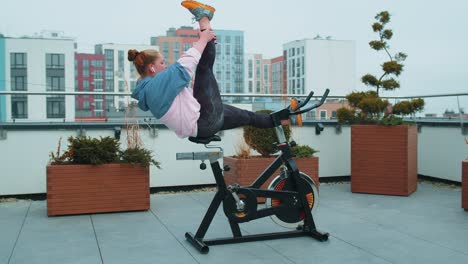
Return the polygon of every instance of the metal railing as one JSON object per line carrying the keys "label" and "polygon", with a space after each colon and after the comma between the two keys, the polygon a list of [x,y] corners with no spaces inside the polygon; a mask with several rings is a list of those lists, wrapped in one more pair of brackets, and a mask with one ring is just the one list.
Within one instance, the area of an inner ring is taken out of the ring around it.
{"label": "metal railing", "polygon": [[[0,95],[73,95],[77,96],[88,95],[97,95],[120,96],[131,96],[131,93],[125,92],[97,92],[89,91],[85,92],[53,91],[40,92],[22,91],[0,91]],[[232,93],[222,93],[221,96],[224,97],[246,97],[273,98],[296,97],[307,97],[308,94],[258,94]],[[468,93],[450,93],[446,94],[419,95],[409,96],[380,96],[380,98],[387,99],[401,99],[428,98],[449,97],[453,97],[468,96]],[[347,97],[345,96],[330,95],[326,98],[331,99],[344,99]],[[313,98],[319,98],[322,96],[313,96]]]}
{"label": "metal railing", "polygon": [[[86,91],[0,91],[0,96],[13,95],[30,95],[34,96],[38,95],[47,96],[93,96],[128,97],[132,94],[128,92],[108,92]],[[460,102],[460,97],[468,96],[468,93],[447,93],[443,94],[416,95],[410,96],[381,96],[381,98],[386,99],[402,100],[418,98],[426,99],[435,98],[456,98],[456,101],[458,113],[456,113],[450,118],[453,123],[453,118],[458,115],[458,117],[462,131],[465,131],[464,124],[465,124],[464,115]],[[221,95],[223,99],[230,98],[241,99],[241,100],[229,103],[254,103],[254,99],[261,99],[268,98],[285,100],[292,97],[301,98],[307,97],[307,94],[259,94],[237,93],[222,93]],[[333,95],[329,95],[328,99],[346,100],[346,96]],[[312,98],[318,98],[321,96],[314,96]],[[78,112],[83,109],[77,109]],[[412,119],[416,120],[414,115]],[[344,101],[342,101],[343,105]]]}

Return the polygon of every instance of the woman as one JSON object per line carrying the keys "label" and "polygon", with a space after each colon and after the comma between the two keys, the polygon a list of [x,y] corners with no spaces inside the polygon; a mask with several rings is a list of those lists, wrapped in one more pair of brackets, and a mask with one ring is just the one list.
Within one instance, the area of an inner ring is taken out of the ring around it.
{"label": "woman", "polygon": [[[204,138],[212,136],[219,131],[249,125],[260,128],[270,128],[274,126],[269,114],[255,113],[228,105],[222,103],[218,85],[213,73],[213,67],[216,53],[215,46],[216,37],[210,23],[215,11],[213,7],[194,1],[183,1],[181,5],[185,7],[195,16],[195,20],[199,22],[199,39],[192,48],[186,51],[176,63],[166,68],[163,56],[155,50],[146,50],[139,52],[135,50],[128,50],[128,59],[133,62],[141,78],[131,96],[138,100],[139,107],[144,111],[150,110],[154,116],[177,134],[179,138],[192,137]],[[189,88],[189,84],[195,73],[195,78],[193,90]]]}

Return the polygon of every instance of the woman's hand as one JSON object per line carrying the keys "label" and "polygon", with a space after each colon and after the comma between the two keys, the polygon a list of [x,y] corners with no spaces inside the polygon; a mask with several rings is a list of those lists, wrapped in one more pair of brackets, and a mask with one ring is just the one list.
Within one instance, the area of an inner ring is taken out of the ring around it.
{"label": "woman's hand", "polygon": [[199,30],[198,34],[199,36],[199,41],[201,41],[207,43],[214,39],[216,39],[216,35],[215,35],[213,30],[212,29],[208,29],[203,31]]}

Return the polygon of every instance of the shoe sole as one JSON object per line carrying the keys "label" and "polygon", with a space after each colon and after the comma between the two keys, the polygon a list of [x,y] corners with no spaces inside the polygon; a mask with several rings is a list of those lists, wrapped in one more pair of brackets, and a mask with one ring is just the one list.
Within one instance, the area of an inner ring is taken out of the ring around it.
{"label": "shoe sole", "polygon": [[184,7],[188,9],[195,9],[200,7],[204,9],[206,9],[212,12],[215,12],[216,10],[215,8],[205,4],[200,3],[196,1],[184,1],[180,4]]}

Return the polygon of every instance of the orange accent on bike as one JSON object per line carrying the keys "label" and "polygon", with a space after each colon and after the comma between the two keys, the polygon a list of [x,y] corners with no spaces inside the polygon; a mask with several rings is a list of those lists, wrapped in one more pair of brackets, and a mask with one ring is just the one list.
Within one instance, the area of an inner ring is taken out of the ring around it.
{"label": "orange accent on bike", "polygon": [[242,218],[246,216],[246,214],[242,212],[238,212],[240,213],[236,213],[236,215],[238,218]]}
{"label": "orange accent on bike", "polygon": [[[276,191],[281,190],[283,190],[284,186],[286,182],[285,180],[281,180],[275,187],[275,189]],[[281,205],[281,200],[279,199],[272,199],[271,201],[271,205],[273,206],[277,206]]]}
{"label": "orange accent on bike", "polygon": [[[302,116],[303,115],[299,114],[297,115],[296,115],[298,123],[298,126],[302,126],[303,124],[302,120]],[[293,97],[291,100],[291,105],[292,109],[296,108],[297,106],[297,102]],[[297,109],[296,112],[299,112],[300,110],[301,109]]]}

